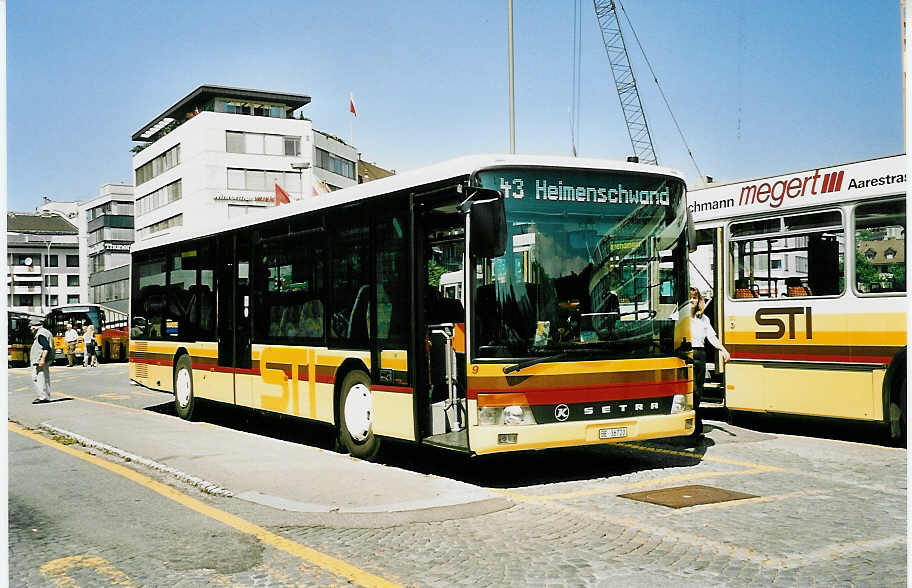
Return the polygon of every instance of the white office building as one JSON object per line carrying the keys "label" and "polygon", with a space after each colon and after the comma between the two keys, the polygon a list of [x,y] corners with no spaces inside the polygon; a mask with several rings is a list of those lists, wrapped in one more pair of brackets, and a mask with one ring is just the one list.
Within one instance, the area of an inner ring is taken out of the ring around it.
{"label": "white office building", "polygon": [[134,240],[134,220],[133,185],[110,183],[101,186],[99,195],[92,199],[79,203],[80,230],[86,235],[89,301],[127,313],[129,308],[129,284],[130,246]]}
{"label": "white office building", "polygon": [[36,213],[24,213],[8,212],[7,217],[7,277],[8,293],[7,306],[9,310],[40,314],[45,314],[53,307],[60,305],[84,303],[87,297],[87,289],[84,268],[81,262],[79,228],[63,216],[54,212],[45,211]]}
{"label": "white office building", "polygon": [[135,185],[135,238],[141,240],[163,234],[173,227],[188,225],[220,225],[228,219],[259,208],[275,206],[278,193],[290,200],[315,197],[322,193],[357,183],[357,150],[334,137],[314,130],[310,120],[294,114],[311,100],[305,95],[204,85],[197,88],[132,135],[132,140],[145,143],[133,158]]}

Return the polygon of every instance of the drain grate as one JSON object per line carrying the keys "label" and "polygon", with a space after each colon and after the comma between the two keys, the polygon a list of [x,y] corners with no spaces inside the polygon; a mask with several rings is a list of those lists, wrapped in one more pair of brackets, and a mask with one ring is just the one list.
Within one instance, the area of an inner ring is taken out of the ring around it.
{"label": "drain grate", "polygon": [[618,495],[622,497],[672,508],[679,508],[751,498],[756,498],[755,495],[732,491],[701,485],[689,485]]}

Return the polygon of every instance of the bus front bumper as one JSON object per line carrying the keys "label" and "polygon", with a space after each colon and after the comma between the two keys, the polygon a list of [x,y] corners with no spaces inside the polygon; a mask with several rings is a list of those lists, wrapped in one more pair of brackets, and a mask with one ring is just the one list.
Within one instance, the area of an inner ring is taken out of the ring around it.
{"label": "bus front bumper", "polygon": [[620,419],[571,422],[516,426],[488,425],[471,426],[469,433],[471,451],[479,455],[500,452],[602,444],[690,435],[693,431],[695,416],[693,409],[668,415],[643,416],[628,420]]}

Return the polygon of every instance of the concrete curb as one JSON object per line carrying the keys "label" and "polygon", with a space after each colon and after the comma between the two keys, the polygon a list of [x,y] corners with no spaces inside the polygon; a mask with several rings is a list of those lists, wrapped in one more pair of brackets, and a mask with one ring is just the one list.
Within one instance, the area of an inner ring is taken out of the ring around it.
{"label": "concrete curb", "polygon": [[221,497],[233,497],[234,495],[231,491],[223,488],[214,483],[210,482],[147,458],[135,455],[115,447],[90,439],[69,431],[54,426],[43,421],[39,426],[43,429],[51,433],[72,438],[82,445],[116,455],[123,459],[131,461],[173,477],[206,493]]}

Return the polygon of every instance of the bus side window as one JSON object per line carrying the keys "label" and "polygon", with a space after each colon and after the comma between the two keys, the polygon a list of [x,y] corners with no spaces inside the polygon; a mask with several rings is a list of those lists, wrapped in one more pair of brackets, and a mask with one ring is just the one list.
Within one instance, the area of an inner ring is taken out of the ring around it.
{"label": "bus side window", "polygon": [[905,269],[905,230],[906,208],[904,199],[891,201],[859,205],[855,211],[854,233],[855,245],[855,285],[857,292],[862,294],[877,293],[906,292]]}
{"label": "bus side window", "polygon": [[365,349],[368,345],[368,319],[367,304],[370,298],[368,289],[363,288],[370,283],[370,259],[369,226],[362,216],[351,211],[339,217],[339,223],[330,231],[335,237],[330,257],[331,290],[327,299],[330,305],[331,320],[329,337],[336,345],[353,346]]}

